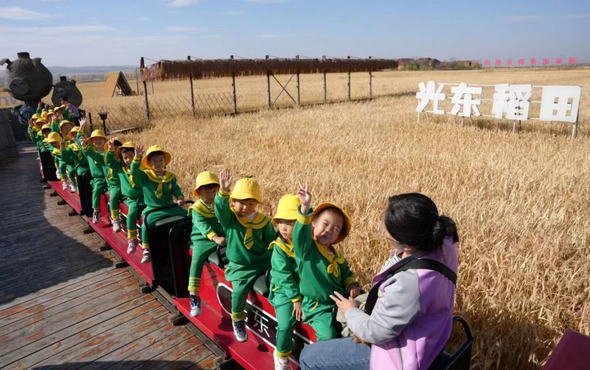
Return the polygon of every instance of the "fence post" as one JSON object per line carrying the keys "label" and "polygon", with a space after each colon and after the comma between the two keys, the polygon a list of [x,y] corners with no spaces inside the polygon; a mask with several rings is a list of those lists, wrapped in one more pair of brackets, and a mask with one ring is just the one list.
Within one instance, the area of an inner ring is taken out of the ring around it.
{"label": "fence post", "polygon": [[[369,98],[371,101],[372,97],[372,70],[373,69],[369,68]],[[372,59],[371,55],[370,57],[369,55],[368,59]]]}
{"label": "fence post", "polygon": [[[296,79],[297,98],[297,105],[300,106],[300,73],[299,69],[297,70]],[[298,60],[299,59],[299,55],[296,55],[296,59]]]}
{"label": "fence post", "polygon": [[[324,103],[328,102],[327,101],[327,87],[326,74],[326,70],[324,67],[323,76],[323,87]],[[322,60],[324,60],[324,62],[326,58],[325,54],[323,57],[322,55]]]}
{"label": "fence post", "polygon": [[[195,114],[195,104],[194,95],[193,84],[193,80],[192,67],[189,75],[190,89],[191,105],[191,109],[192,115],[194,118]],[[187,60],[189,61],[191,60],[191,56],[187,56]]]}
{"label": "fence post", "polygon": [[[235,72],[232,64],[232,82],[233,102],[233,106],[234,114],[236,114],[238,113],[237,108],[237,100],[236,91],[235,76]],[[233,60],[234,60],[234,55],[230,55],[230,59]]]}
{"label": "fence post", "polygon": [[88,112],[89,122],[90,128],[90,132],[94,131],[93,130],[92,114],[91,112]]}
{"label": "fence post", "polygon": [[[267,90],[268,104],[269,108],[272,108],[271,96],[270,81],[270,70],[267,70],[266,77],[267,75]],[[265,58],[267,60],[269,59],[269,55],[266,55]]]}
{"label": "fence post", "polygon": [[[350,64],[349,62],[348,75],[348,81],[347,85],[348,89],[348,100],[351,100],[351,77]],[[347,56],[347,59],[350,60],[350,56]]]}
{"label": "fence post", "polygon": [[[146,80],[142,78],[142,82],[144,91],[144,104],[146,117],[146,121],[149,121],[150,119],[149,102],[148,97],[147,82]],[[144,59],[145,58],[141,57],[140,62],[140,70],[144,69],[145,67]]]}

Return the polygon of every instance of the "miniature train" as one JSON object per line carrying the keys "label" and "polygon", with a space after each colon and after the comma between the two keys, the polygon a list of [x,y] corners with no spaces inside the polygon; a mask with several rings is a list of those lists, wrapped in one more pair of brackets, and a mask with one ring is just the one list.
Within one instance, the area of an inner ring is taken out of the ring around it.
{"label": "miniature train", "polygon": [[[225,353],[218,361],[219,366],[233,360],[246,369],[274,369],[273,355],[277,323],[274,309],[267,299],[270,276],[268,272],[258,277],[253,289],[249,295],[246,307],[247,315],[247,329],[251,334],[246,342],[242,343],[236,341],[233,335],[230,313],[232,285],[225,279],[224,268],[227,263],[225,255],[225,247],[218,246],[216,251],[211,254],[203,269],[200,294],[202,301],[202,313],[196,317],[189,317],[190,305],[187,287],[191,258],[190,237],[192,225],[189,217],[173,216],[159,220],[152,225],[142,225],[142,219],[138,219],[138,227],[148,227],[152,262],[142,264],[140,250],[128,255],[125,222],[121,222],[122,230],[117,233],[113,232],[111,223],[108,217],[108,194],[103,194],[101,202],[101,219],[96,225],[88,218],[89,227],[96,231],[122,260],[121,265],[128,265],[141,280],[140,289],[145,293],[155,290],[170,303],[177,312],[171,316],[171,322],[176,325],[184,324],[188,319]],[[431,368],[442,369],[469,369],[471,360],[472,336],[469,326],[463,318],[455,315],[453,323],[459,323],[461,333],[465,338],[452,355],[442,351]],[[297,323],[295,330],[293,352],[290,358],[292,368],[298,369],[298,356],[303,347],[315,341],[315,333],[311,327],[303,323]],[[69,214],[83,214],[78,195],[62,189],[61,181],[49,181],[48,185],[75,211]],[[121,201],[121,214],[124,220],[127,213],[127,205]]]}

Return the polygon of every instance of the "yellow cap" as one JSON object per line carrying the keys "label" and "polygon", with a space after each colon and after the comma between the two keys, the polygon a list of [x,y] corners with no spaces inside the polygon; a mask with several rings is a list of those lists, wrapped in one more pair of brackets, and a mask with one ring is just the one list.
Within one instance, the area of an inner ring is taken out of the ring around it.
{"label": "yellow cap", "polygon": [[41,116],[41,115],[37,113],[33,114],[31,118],[36,120],[42,117]]}
{"label": "yellow cap", "polygon": [[60,130],[60,132],[64,133],[63,130],[63,126],[67,124],[69,124],[73,126],[75,125],[71,122],[67,120],[62,120],[59,126]]}
{"label": "yellow cap", "polygon": [[95,138],[103,138],[106,140],[107,138],[104,132],[100,129],[95,129],[97,130],[92,131],[91,135],[88,139],[88,141],[93,142],[91,141]]}
{"label": "yellow cap", "polygon": [[46,130],[51,130],[51,125],[46,123],[41,127],[41,131]]}
{"label": "yellow cap", "polygon": [[43,140],[44,142],[49,143],[60,143],[62,140],[62,138],[60,134],[56,132],[51,132],[47,137],[47,138]]}
{"label": "yellow cap", "polygon": [[162,152],[164,155],[165,161],[165,165],[169,164],[171,160],[171,154],[163,150],[163,148],[157,145],[154,145],[149,147],[144,156],[142,159],[142,165],[147,168],[152,169],[151,165],[148,162],[148,158],[150,154],[157,152]]}
{"label": "yellow cap", "polygon": [[219,185],[220,184],[218,176],[212,172],[208,171],[203,171],[197,175],[196,180],[195,188],[193,190],[193,195],[196,197],[200,197],[198,190],[201,186],[209,185],[211,184],[215,184]]}
{"label": "yellow cap", "polygon": [[47,111],[47,115],[54,114],[54,111],[51,109],[50,109]]}
{"label": "yellow cap", "polygon": [[322,203],[315,208],[311,217],[312,222],[316,216],[322,211],[327,208],[335,208],[339,210],[344,216],[344,226],[338,238],[334,241],[333,245],[345,239],[350,232],[352,224],[351,225],[351,220],[348,214],[339,206],[333,203],[326,202]]}
{"label": "yellow cap", "polygon": [[40,118],[36,120],[35,123],[41,123],[45,124],[46,123],[45,120],[44,120]]}
{"label": "yellow cap", "polygon": [[74,126],[67,135],[71,140],[75,140],[74,139],[73,135],[74,136],[80,131],[80,127],[78,126]]}
{"label": "yellow cap", "polygon": [[123,144],[115,149],[115,158],[119,159],[120,160],[122,159],[121,155],[121,151],[123,148],[130,149],[135,149],[136,146],[134,142],[130,141],[124,143]]}
{"label": "yellow cap", "polygon": [[41,116],[41,118],[45,120],[47,116],[47,111],[42,111]]}
{"label": "yellow cap", "polygon": [[262,199],[259,185],[255,179],[251,177],[246,177],[237,181],[235,185],[233,190],[230,195],[230,198],[235,199],[241,200],[250,199],[254,199],[260,203],[263,203]]}
{"label": "yellow cap", "polygon": [[288,220],[296,220],[298,215],[298,209],[300,205],[300,200],[298,196],[294,194],[286,194],[280,198],[277,209],[276,213],[272,220],[274,225],[278,219]]}
{"label": "yellow cap", "polygon": [[66,107],[63,105],[59,105],[61,106],[55,106],[53,109],[53,111],[62,110]]}

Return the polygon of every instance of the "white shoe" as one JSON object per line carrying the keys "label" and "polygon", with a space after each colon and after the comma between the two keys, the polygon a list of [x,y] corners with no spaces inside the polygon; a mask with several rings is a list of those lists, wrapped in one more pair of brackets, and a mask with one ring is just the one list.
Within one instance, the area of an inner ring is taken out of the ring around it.
{"label": "white shoe", "polygon": [[92,221],[94,224],[98,224],[100,220],[100,211],[98,209],[94,209],[93,212]]}
{"label": "white shoe", "polygon": [[77,188],[76,186],[72,181],[69,185],[70,192],[73,193],[77,192]]}
{"label": "white shoe", "polygon": [[63,181],[65,182],[62,182],[62,190],[67,190],[69,185],[67,181]]}
{"label": "white shoe", "polygon": [[232,321],[232,325],[235,339],[239,342],[243,342],[247,341],[248,337],[248,335],[246,329],[245,320],[240,320],[242,321]]}
{"label": "white shoe", "polygon": [[142,265],[143,263],[147,263],[151,261],[151,257],[150,253],[148,249],[144,249],[143,254],[143,256],[141,260]]}
{"label": "white shoe", "polygon": [[120,220],[112,220],[112,228],[115,233],[120,231],[121,229]]}
{"label": "white shoe", "polygon": [[131,254],[135,251],[138,244],[138,240],[136,239],[132,239],[131,241],[130,239],[128,243],[127,254]]}
{"label": "white shoe", "polygon": [[278,354],[276,350],[274,352],[273,350],[274,366],[275,370],[290,370],[291,368],[289,362],[289,358],[287,357],[283,358],[278,356]]}
{"label": "white shoe", "polygon": [[190,312],[190,317],[194,317],[199,316],[202,310],[201,305],[202,305],[200,297],[196,295],[190,293],[189,297],[191,309]]}

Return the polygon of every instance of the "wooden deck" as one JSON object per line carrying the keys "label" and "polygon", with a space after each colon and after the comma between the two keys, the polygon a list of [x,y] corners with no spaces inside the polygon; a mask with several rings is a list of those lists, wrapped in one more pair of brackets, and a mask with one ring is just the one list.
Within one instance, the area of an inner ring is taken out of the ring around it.
{"label": "wooden deck", "polygon": [[217,350],[193,334],[194,326],[174,326],[168,322],[170,312],[151,294],[142,294],[138,288],[138,281],[128,270],[113,268],[113,256],[98,250],[105,243],[94,234],[84,234],[87,223],[78,216],[68,216],[68,205],[57,206],[58,198],[50,196],[50,191],[42,189],[35,159],[36,153],[32,144],[21,144],[19,146],[20,158],[0,161],[0,201],[3,206],[0,225],[0,368],[69,368],[100,369],[104,368],[153,369],[161,368],[196,369],[214,367]]}

